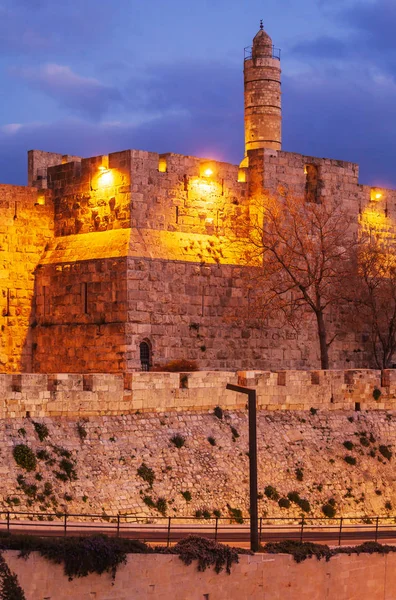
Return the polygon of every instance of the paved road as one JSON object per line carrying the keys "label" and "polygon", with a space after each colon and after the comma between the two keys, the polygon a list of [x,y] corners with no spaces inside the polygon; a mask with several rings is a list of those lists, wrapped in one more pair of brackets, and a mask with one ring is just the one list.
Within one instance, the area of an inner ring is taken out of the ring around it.
{"label": "paved road", "polygon": [[[168,532],[168,525],[121,523],[118,531],[115,523],[79,522],[67,521],[66,534],[63,522],[38,522],[10,520],[9,527],[9,532],[45,536],[70,536],[91,535],[97,533],[102,533],[113,536],[119,535],[124,538],[137,539],[151,543],[159,543],[176,542],[191,534],[202,536],[226,543],[245,546],[249,541],[249,527],[244,525],[219,525],[216,534],[214,525],[173,524]],[[290,527],[270,526],[262,529],[261,536],[262,543],[290,539],[299,540],[308,541],[338,545],[340,540],[340,534],[339,525],[331,527],[327,526],[305,526],[303,533],[300,526]],[[384,525],[379,527],[377,534],[373,525],[348,525],[343,527],[341,538],[341,544],[357,544],[367,541],[377,540],[384,543],[396,543],[396,526]],[[7,523],[3,520],[0,524],[0,530],[7,530]]]}

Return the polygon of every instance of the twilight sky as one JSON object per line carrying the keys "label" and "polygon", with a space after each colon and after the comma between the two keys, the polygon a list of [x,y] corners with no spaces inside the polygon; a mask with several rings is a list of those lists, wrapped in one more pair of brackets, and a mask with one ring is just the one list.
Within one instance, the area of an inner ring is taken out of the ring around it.
{"label": "twilight sky", "polygon": [[131,148],[205,156],[237,163],[243,158],[243,47],[251,44],[261,18],[275,45],[282,49],[283,89],[283,150],[360,162],[360,182],[396,188],[396,0],[233,0],[112,0],[0,0],[0,183],[26,183],[26,151],[31,148],[87,156]]}

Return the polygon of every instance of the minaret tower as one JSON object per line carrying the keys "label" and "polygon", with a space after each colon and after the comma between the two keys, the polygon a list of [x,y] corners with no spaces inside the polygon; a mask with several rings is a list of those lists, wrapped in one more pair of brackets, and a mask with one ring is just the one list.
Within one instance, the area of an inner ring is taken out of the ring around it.
{"label": "minaret tower", "polygon": [[260,29],[254,38],[252,48],[245,49],[244,74],[245,135],[245,158],[248,150],[267,148],[277,150],[281,150],[281,76],[280,51],[274,49],[270,36],[265,32],[261,20]]}

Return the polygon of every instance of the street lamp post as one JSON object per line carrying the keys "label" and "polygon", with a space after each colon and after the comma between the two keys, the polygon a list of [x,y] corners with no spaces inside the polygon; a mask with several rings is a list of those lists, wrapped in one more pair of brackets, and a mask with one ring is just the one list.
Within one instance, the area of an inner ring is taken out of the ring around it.
{"label": "street lamp post", "polygon": [[256,395],[256,390],[243,386],[231,384],[227,384],[226,389],[248,395],[249,438],[249,471],[250,493],[250,546],[252,551],[257,552],[259,547],[258,530],[258,502],[257,497],[258,493],[257,486],[257,418]]}

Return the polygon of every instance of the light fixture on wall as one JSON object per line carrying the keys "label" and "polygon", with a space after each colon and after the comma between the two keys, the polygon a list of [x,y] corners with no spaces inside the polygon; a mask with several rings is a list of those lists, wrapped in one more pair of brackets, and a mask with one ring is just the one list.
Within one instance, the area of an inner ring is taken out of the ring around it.
{"label": "light fixture on wall", "polygon": [[374,202],[380,201],[383,196],[382,192],[377,188],[371,188],[370,193],[370,200]]}

